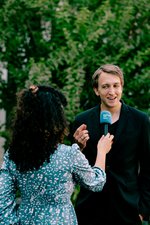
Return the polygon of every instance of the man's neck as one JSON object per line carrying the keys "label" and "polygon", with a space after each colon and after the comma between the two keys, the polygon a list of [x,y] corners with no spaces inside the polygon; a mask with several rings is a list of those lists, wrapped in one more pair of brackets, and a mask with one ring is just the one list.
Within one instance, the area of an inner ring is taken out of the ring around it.
{"label": "man's neck", "polygon": [[110,112],[112,116],[112,123],[114,123],[118,120],[120,116],[121,108],[122,103],[120,102],[117,106],[113,107],[107,107],[102,104],[100,106],[101,111],[106,110]]}

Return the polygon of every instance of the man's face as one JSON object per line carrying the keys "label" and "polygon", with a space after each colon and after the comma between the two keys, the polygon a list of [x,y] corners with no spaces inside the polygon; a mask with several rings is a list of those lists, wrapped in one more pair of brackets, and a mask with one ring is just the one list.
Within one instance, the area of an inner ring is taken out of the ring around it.
{"label": "man's face", "polygon": [[106,107],[107,108],[112,108],[116,107],[120,105],[120,100],[122,96],[123,87],[122,87],[120,78],[117,76],[113,74],[109,74],[104,72],[102,72],[99,77],[98,80],[98,88],[94,88],[95,94],[100,97],[102,105]]}

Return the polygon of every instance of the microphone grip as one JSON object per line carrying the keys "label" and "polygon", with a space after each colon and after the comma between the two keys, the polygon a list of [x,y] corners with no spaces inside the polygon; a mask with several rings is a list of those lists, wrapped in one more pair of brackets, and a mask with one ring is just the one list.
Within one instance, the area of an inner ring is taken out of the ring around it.
{"label": "microphone grip", "polygon": [[108,132],[108,124],[104,124],[104,136],[106,136]]}

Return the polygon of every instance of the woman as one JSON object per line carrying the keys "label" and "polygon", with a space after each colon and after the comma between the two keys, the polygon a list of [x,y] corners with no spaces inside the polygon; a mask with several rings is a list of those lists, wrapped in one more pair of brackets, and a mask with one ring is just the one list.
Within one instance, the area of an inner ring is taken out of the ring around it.
{"label": "woman", "polygon": [[[113,136],[109,134],[106,137],[102,136],[97,145],[97,158],[93,169],[89,164],[87,160],[80,150],[77,144],[70,146],[62,144],[64,138],[67,133],[67,122],[65,116],[63,107],[66,106],[66,99],[61,92],[49,86],[36,86],[32,85],[29,89],[25,89],[18,93],[17,98],[16,116],[13,129],[12,138],[9,149],[5,154],[3,163],[0,172],[0,225],[14,224],[29,225],[33,224],[38,225],[76,225],[77,221],[74,209],[70,199],[75,187],[77,183],[93,191],[101,191],[106,181],[105,166],[105,158],[111,147]],[[16,194],[16,189],[20,189],[21,199],[21,203],[17,209],[15,200]],[[85,135],[85,139],[89,137]]]}

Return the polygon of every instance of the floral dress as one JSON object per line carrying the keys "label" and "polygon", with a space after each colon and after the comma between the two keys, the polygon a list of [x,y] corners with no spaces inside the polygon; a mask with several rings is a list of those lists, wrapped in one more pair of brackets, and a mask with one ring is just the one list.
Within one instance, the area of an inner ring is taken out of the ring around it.
{"label": "floral dress", "polygon": [[[38,170],[21,173],[16,169],[15,163],[9,160],[8,154],[5,154],[3,163],[0,172],[0,225],[20,224],[23,225],[77,225],[77,218],[71,200],[71,196],[77,183],[88,189],[96,192],[101,191],[106,181],[106,175],[104,171],[97,167],[91,167],[84,155],[80,150],[78,145],[74,144],[71,146],[60,144],[55,152],[51,155],[49,163],[44,163]],[[16,188],[19,188],[21,195],[21,204],[17,208],[15,199],[16,195]]]}

